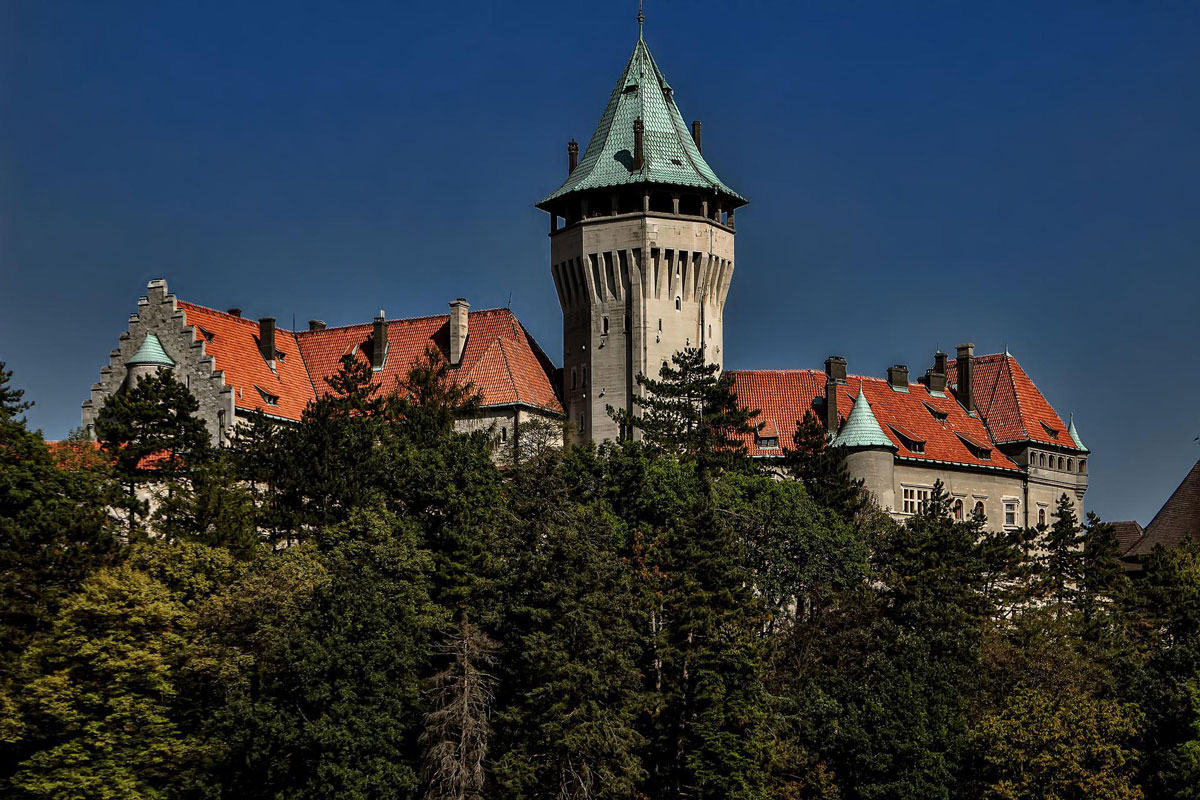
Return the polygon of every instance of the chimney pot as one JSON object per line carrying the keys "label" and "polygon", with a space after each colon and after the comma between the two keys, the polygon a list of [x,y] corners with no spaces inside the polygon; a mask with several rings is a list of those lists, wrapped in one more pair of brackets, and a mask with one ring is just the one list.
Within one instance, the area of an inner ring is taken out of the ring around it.
{"label": "chimney pot", "polygon": [[569,174],[573,173],[578,166],[579,150],[579,146],[577,140],[571,139],[568,144],[568,154]]}
{"label": "chimney pot", "polygon": [[839,418],[837,404],[837,390],[840,384],[837,380],[831,376],[827,378],[825,386],[825,425],[826,429],[829,434],[836,434],[838,427],[838,422]]}
{"label": "chimney pot", "polygon": [[701,123],[698,119],[692,122],[692,136],[695,144],[698,151],[702,153],[701,134]]}
{"label": "chimney pot", "polygon": [[385,314],[382,309],[373,321],[372,369],[378,372],[384,368],[387,352],[387,340],[388,334]]}
{"label": "chimney pot", "polygon": [[235,307],[227,309],[227,313],[235,317],[242,317],[242,309],[240,308]]}
{"label": "chimney pot", "polygon": [[847,363],[844,357],[834,355],[826,359],[825,366],[827,376],[840,383],[845,383],[847,379]]}
{"label": "chimney pot", "polygon": [[314,319],[308,321],[309,329],[310,331],[323,330],[326,328],[326,323],[322,320],[318,320]]}
{"label": "chimney pot", "polygon": [[947,385],[947,354],[938,350],[935,354],[934,366],[927,370],[925,377],[925,382],[928,388],[931,392],[944,393]]}
{"label": "chimney pot", "polygon": [[889,383],[893,389],[904,390],[908,390],[908,367],[905,365],[892,365],[887,371]]}
{"label": "chimney pot", "polygon": [[957,346],[956,350],[957,396],[960,403],[968,412],[975,412],[975,406],[973,395],[973,363],[974,343],[964,343]]}
{"label": "chimney pot", "polygon": [[468,335],[469,315],[468,313],[470,305],[466,299],[460,297],[450,303],[449,331],[450,361],[452,366],[460,366]]}
{"label": "chimney pot", "polygon": [[260,352],[271,368],[275,369],[275,359],[276,347],[275,343],[276,335],[276,320],[272,317],[259,318],[259,344]]}

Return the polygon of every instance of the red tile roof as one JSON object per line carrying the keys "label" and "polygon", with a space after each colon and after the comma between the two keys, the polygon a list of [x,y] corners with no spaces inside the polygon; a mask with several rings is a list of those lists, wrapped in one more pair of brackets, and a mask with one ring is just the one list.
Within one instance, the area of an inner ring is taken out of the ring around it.
{"label": "red tile roof", "polygon": [[[994,442],[1001,443],[1031,441],[1059,446],[1067,449],[1079,450],[1068,433],[1068,427],[1054,410],[1013,356],[1006,354],[976,356],[972,391],[978,414],[985,422]],[[947,366],[948,384],[957,387],[957,364],[952,359]]]}
{"label": "red tile roof", "polygon": [[[978,457],[966,443],[991,443],[991,438],[981,420],[970,416],[951,396],[935,397],[922,384],[910,383],[908,392],[894,391],[885,379],[850,375],[846,384],[839,387],[837,397],[839,417],[842,421],[848,416],[860,385],[883,432],[897,446],[897,457],[919,461],[950,463],[1007,470],[1019,470],[1018,466],[997,449],[991,447],[990,458]],[[771,423],[778,426],[781,446],[789,448],[796,423],[810,408],[823,420],[825,372],[817,370],[795,370],[773,371],[730,371],[739,400],[747,408],[761,410],[756,422]],[[897,429],[924,443],[923,452],[911,451]],[[747,443],[752,455],[777,455],[778,451],[761,451],[753,441]],[[938,419],[931,410],[938,412]]]}
{"label": "red tile roof", "polygon": [[[316,397],[294,333],[280,328],[276,329],[276,350],[284,356],[276,359],[276,370],[272,370],[260,352],[258,340],[259,322],[179,300],[177,307],[185,313],[186,323],[195,327],[196,341],[206,341],[205,353],[214,357],[215,369],[223,371],[226,385],[233,387],[235,405],[238,409],[254,410],[291,420],[299,420],[306,405]],[[277,405],[269,404],[258,390],[278,398]],[[212,335],[211,341],[204,335],[205,331]]]}
{"label": "red tile roof", "polygon": [[[258,349],[258,322],[181,301],[177,305],[185,312],[187,323],[196,327],[196,339],[207,341],[205,353],[214,357],[216,369],[223,371],[226,384],[233,387],[236,406],[240,409],[257,410],[286,419],[299,420],[306,405],[328,386],[324,380],[337,372],[342,355],[349,353],[368,360],[372,349],[373,327],[371,323],[309,331],[276,330],[276,349],[283,354],[273,373]],[[457,381],[472,383],[482,392],[484,406],[523,404],[557,413],[562,411],[555,389],[555,369],[538,345],[507,308],[469,312],[468,335],[461,364],[453,373]],[[390,391],[431,344],[448,357],[448,314],[436,316],[388,321],[388,350],[383,370],[373,373],[373,381]],[[268,403],[259,390],[277,398],[277,405]]]}

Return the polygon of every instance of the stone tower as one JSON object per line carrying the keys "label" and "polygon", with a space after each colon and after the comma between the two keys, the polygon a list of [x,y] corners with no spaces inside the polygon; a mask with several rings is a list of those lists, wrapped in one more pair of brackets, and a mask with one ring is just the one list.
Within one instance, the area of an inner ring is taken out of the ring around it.
{"label": "stone tower", "polygon": [[682,348],[703,346],[709,362],[722,363],[723,312],[734,266],[734,210],[748,202],[720,181],[701,155],[700,122],[693,122],[690,131],[674,102],[673,90],[658,68],[642,36],[639,17],[639,38],[581,160],[574,140],[568,146],[569,176],[561,186],[536,206],[549,213],[552,271],[563,313],[563,400],[576,441],[615,439],[622,434],[607,412],[608,407],[632,410],[638,372],[657,377],[662,364]]}

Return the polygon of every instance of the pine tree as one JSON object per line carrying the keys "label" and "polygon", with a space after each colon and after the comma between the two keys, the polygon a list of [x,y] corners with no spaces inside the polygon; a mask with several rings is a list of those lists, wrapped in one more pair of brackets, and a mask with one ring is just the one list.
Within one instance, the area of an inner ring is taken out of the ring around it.
{"label": "pine tree", "polygon": [[864,510],[870,501],[862,488],[863,481],[851,478],[844,462],[843,455],[829,446],[829,438],[823,424],[810,409],[802,420],[798,420],[793,438],[793,448],[785,454],[784,463],[791,476],[802,483],[806,489],[818,504],[833,511],[844,519],[850,519]]}
{"label": "pine tree", "polygon": [[753,420],[759,412],[745,409],[739,403],[733,388],[733,377],[727,373],[718,377],[719,367],[706,361],[703,348],[688,348],[672,355],[671,364],[662,366],[658,380],[640,374],[635,378],[640,391],[634,398],[639,414],[609,408],[609,413],[627,435],[639,429],[647,445],[653,452],[695,459],[704,473],[747,463],[745,439],[755,432]]}

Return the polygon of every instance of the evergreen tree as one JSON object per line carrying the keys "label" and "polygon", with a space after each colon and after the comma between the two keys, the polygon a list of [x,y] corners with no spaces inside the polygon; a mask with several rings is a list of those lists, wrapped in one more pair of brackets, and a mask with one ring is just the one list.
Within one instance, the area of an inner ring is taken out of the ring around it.
{"label": "evergreen tree", "polygon": [[202,462],[209,454],[209,438],[204,424],[196,415],[200,406],[188,388],[174,378],[170,370],[159,369],[156,373],[145,376],[127,391],[111,395],[97,414],[95,433],[103,449],[111,458],[125,491],[124,504],[131,536],[136,532],[139,519],[148,513],[149,503],[137,496],[138,487],[179,477],[186,469]]}
{"label": "evergreen tree", "polygon": [[718,377],[719,367],[706,361],[703,348],[688,348],[673,355],[669,365],[664,364],[657,380],[639,373],[636,379],[640,391],[634,397],[639,414],[609,408],[610,414],[626,434],[639,429],[647,445],[653,452],[695,459],[704,472],[746,463],[746,438],[754,433],[753,418],[759,413],[741,407],[733,390],[733,377],[727,373]]}
{"label": "evergreen tree", "polygon": [[785,453],[784,464],[790,475],[801,483],[818,504],[832,511],[843,518],[848,519],[862,512],[870,501],[862,488],[862,480],[852,480],[845,465],[843,455],[832,448],[824,425],[810,409],[802,420],[797,421],[793,439],[793,448]]}

